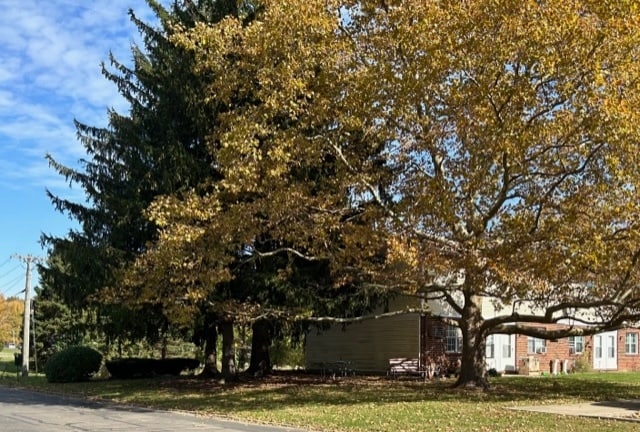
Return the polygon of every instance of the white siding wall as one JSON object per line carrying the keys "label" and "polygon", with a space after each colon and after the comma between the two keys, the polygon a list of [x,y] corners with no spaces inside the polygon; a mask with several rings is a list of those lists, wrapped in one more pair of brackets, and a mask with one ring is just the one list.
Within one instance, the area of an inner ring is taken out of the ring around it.
{"label": "white siding wall", "polygon": [[[387,318],[373,319],[344,326],[340,325],[334,325],[326,331],[311,329],[307,335],[305,351],[305,359],[306,367],[310,369],[317,368],[320,363],[343,360],[352,362],[352,367],[358,371],[377,372],[387,371],[389,359],[398,357],[419,358],[419,316],[415,314],[406,314]],[[412,298],[403,298],[395,301],[390,306],[390,310],[399,310],[408,306],[417,306],[417,300]]]}

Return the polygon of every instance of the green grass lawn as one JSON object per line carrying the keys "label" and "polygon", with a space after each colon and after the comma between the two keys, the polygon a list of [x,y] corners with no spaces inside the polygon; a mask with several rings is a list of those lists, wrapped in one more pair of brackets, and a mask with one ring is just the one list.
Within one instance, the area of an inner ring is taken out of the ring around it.
{"label": "green grass lawn", "polygon": [[[16,353],[20,354],[22,352],[17,349],[11,349],[5,348],[0,351],[0,377],[5,378],[8,376],[16,377],[17,371],[21,369],[21,367],[16,367],[14,361],[14,354]],[[35,372],[35,366],[34,361],[35,360],[31,359],[30,366],[30,375],[37,375]]]}
{"label": "green grass lawn", "polygon": [[3,378],[0,384],[25,386],[39,389],[165,409],[183,410],[250,421],[282,424],[323,431],[574,431],[640,431],[638,423],[568,417],[508,410],[513,405],[553,404],[618,399],[640,399],[640,373],[592,373],[553,377],[505,377],[493,379],[491,391],[485,392],[450,389],[451,381],[428,383],[413,381],[393,381],[383,377],[357,377],[327,383],[315,377],[290,375],[273,377],[266,380],[225,386],[214,381],[188,378],[166,378],[126,381],[101,381],[73,384],[48,384],[41,376],[24,379]]}
{"label": "green grass lawn", "polygon": [[16,372],[16,368],[14,362],[14,354],[18,350],[5,348],[0,351],[0,376],[12,375],[15,376]]}
{"label": "green grass lawn", "polygon": [[14,354],[14,353],[18,351],[14,349],[10,349],[4,348],[0,350],[0,362],[4,362],[10,360],[13,362]]}

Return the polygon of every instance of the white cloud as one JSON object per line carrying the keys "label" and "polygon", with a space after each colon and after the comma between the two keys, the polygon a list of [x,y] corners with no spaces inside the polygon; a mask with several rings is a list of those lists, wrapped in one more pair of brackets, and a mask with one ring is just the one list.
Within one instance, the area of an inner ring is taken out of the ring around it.
{"label": "white cloud", "polygon": [[[49,166],[44,157],[49,152],[61,163],[73,167],[85,156],[83,146],[76,140],[73,118],[94,126],[105,126],[107,122],[107,108],[114,107],[124,112],[128,108],[118,94],[116,87],[102,76],[99,63],[107,60],[111,50],[120,61],[127,63],[131,60],[130,45],[139,39],[138,31],[129,19],[128,11],[131,7],[144,22],[154,19],[144,0],[0,0],[0,203],[4,211],[0,217],[0,256],[8,257],[15,252],[41,255],[43,251],[38,241],[41,232],[63,235],[78,223],[54,209],[44,193],[45,187],[60,197],[81,203],[85,202],[83,190],[77,186],[70,189],[68,182]],[[0,292],[7,281],[0,278]],[[161,0],[165,5],[173,0]]]}
{"label": "white cloud", "polygon": [[[0,16],[0,147],[0,185],[16,187],[42,187],[53,184],[60,186],[60,177],[43,160],[45,153],[50,153],[63,163],[73,165],[83,156],[83,148],[76,139],[73,124],[74,118],[91,125],[105,126],[107,122],[107,108],[114,107],[122,112],[127,106],[117,92],[116,87],[102,76],[99,63],[108,60],[108,54],[111,50],[120,61],[128,62],[131,57],[130,46],[138,37],[138,31],[130,21],[127,12],[131,7],[144,20],[153,18],[144,0],[96,0],[89,2],[82,0],[2,0],[2,12]],[[22,179],[24,183],[16,183],[16,179]]]}

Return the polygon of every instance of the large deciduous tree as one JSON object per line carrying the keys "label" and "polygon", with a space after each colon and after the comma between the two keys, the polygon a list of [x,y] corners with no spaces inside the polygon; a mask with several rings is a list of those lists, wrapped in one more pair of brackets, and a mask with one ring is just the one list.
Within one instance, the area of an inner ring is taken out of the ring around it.
{"label": "large deciduous tree", "polygon": [[[327,260],[332,275],[364,281],[361,287],[384,286],[446,301],[463,336],[462,368],[457,385],[486,384],[484,360],[486,336],[500,332],[516,332],[549,338],[588,333],[619,326],[638,318],[638,173],[640,54],[640,11],[636,1],[565,0],[539,1],[529,0],[413,1],[265,0],[257,19],[248,24],[228,18],[215,25],[199,24],[176,37],[196,58],[195,74],[210,78],[202,103],[215,99],[225,107],[217,129],[207,138],[222,178],[206,195],[194,193],[158,199],[148,213],[161,228],[158,244],[137,264],[156,265],[191,285],[183,299],[202,297],[202,279],[212,283],[231,279],[228,264],[237,258],[238,245],[249,245],[267,231],[276,248],[257,251],[260,257],[281,251],[306,260]],[[569,320],[589,325],[550,332],[525,325]],[[331,170],[325,177],[298,176],[299,171],[321,166],[331,159]],[[482,299],[490,299],[504,314],[486,319],[482,314]],[[505,305],[528,304],[527,313]]]}
{"label": "large deciduous tree", "polygon": [[[116,85],[131,107],[127,115],[110,111],[109,126],[103,129],[76,122],[80,139],[90,157],[82,161],[82,170],[66,167],[49,158],[54,168],[87,194],[88,206],[51,196],[58,209],[69,214],[81,223],[81,229],[61,238],[44,236],[44,241],[51,246],[51,253],[65,262],[64,266],[48,266],[42,269],[44,276],[68,303],[78,308],[98,307],[101,327],[109,336],[156,339],[169,323],[185,326],[197,324],[195,341],[204,344],[206,373],[217,375],[217,336],[219,331],[224,340],[223,370],[232,376],[233,323],[238,313],[237,303],[248,297],[265,297],[251,292],[260,289],[261,282],[253,279],[265,277],[257,272],[255,266],[242,267],[244,287],[230,286],[219,276],[214,279],[203,277],[195,265],[183,266],[169,255],[165,257],[186,272],[186,278],[180,278],[169,272],[146,269],[140,281],[125,277],[120,270],[156,240],[156,224],[143,217],[145,209],[156,196],[193,194],[196,199],[207,194],[221,178],[214,151],[207,151],[205,138],[216,128],[220,111],[227,108],[214,98],[203,103],[197,97],[203,93],[203,84],[213,77],[196,75],[192,66],[193,54],[174,44],[169,38],[177,27],[190,28],[197,22],[216,23],[228,15],[248,23],[258,10],[253,1],[217,0],[176,3],[167,11],[157,2],[148,0],[162,26],[154,28],[131,15],[144,40],[144,47],[133,47],[133,66],[130,67],[111,57],[111,67],[103,67],[104,75]],[[216,262],[216,256],[207,257],[208,251],[196,258],[216,269],[220,264],[222,273],[238,271],[230,269],[243,248],[228,249],[225,261]],[[251,103],[250,91],[244,101],[238,98],[237,103]],[[194,297],[194,283],[199,284],[201,293]],[[140,322],[133,323],[132,317],[138,317]],[[255,345],[264,347],[269,342]],[[140,291],[142,285],[149,291]]]}
{"label": "large deciduous tree", "polygon": [[[223,329],[236,322],[251,322],[258,327],[273,319],[282,318],[283,308],[293,314],[309,314],[311,310],[336,310],[336,304],[342,307],[342,313],[367,310],[379,299],[377,295],[353,296],[356,280],[328,278],[327,263],[320,259],[312,259],[313,265],[305,262],[314,251],[289,248],[290,238],[299,233],[295,244],[304,235],[311,235],[312,226],[306,232],[301,226],[286,236],[280,230],[281,221],[263,209],[269,187],[266,183],[258,189],[233,189],[223,185],[224,193],[220,188],[225,176],[234,177],[238,174],[226,167],[218,157],[225,156],[218,137],[229,131],[225,125],[227,113],[236,109],[253,110],[263,103],[256,96],[259,71],[247,62],[246,52],[228,52],[225,60],[238,68],[201,70],[196,64],[193,70],[201,83],[224,82],[228,89],[220,93],[208,93],[203,89],[197,112],[207,113],[209,169],[218,175],[208,178],[202,177],[198,185],[174,192],[166,191],[165,196],[157,199],[148,212],[151,222],[160,227],[160,242],[152,245],[130,270],[120,288],[112,293],[125,302],[143,304],[160,303],[167,315],[179,322],[186,322],[203,307],[218,320],[220,333],[231,337],[233,333]],[[333,183],[331,174],[340,164],[330,152],[324,152],[315,160],[303,161],[289,173],[293,184],[307,195],[311,194],[318,206],[327,206],[322,202],[328,195],[332,201],[331,206],[341,205],[346,209],[340,217],[352,217],[354,212],[348,208],[349,193]],[[269,339],[252,344],[261,353],[253,352],[250,373],[263,373],[269,370],[268,351]],[[237,29],[250,28],[253,17],[259,16],[260,8],[254,7],[248,17],[229,17],[219,23],[220,29],[233,22]],[[285,130],[291,119],[284,115],[274,120]],[[298,220],[308,220],[305,207],[300,207]],[[257,331],[252,334],[268,338],[269,332]],[[243,163],[234,163],[238,171],[244,170]],[[317,273],[311,284],[306,274]],[[223,368],[229,373],[233,368],[223,362]],[[175,28],[186,27],[184,23],[174,22]],[[301,278],[308,280],[301,286],[295,285]],[[273,201],[274,209],[286,203]],[[200,22],[196,27],[207,27],[208,23]],[[341,301],[348,296],[352,304]],[[207,358],[215,358],[215,353],[208,353]]]}

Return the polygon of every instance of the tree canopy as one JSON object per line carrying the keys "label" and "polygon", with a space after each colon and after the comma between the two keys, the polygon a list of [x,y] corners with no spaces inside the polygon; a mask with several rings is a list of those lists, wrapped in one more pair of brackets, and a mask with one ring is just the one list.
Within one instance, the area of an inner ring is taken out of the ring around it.
{"label": "tree canopy", "polygon": [[[463,367],[459,383],[485,382],[484,354],[486,335],[497,332],[541,332],[521,324],[536,322],[556,323],[568,318],[591,325],[588,329],[572,327],[554,337],[618,327],[638,318],[638,178],[639,99],[640,11],[636,1],[605,2],[596,0],[417,2],[407,1],[265,0],[256,18],[249,23],[230,17],[214,24],[200,23],[177,32],[172,39],[194,54],[194,74],[207,79],[198,103],[218,106],[217,126],[207,137],[207,148],[221,177],[202,194],[196,189],[157,198],[146,214],[160,228],[158,242],[138,259],[130,275],[138,283],[142,277],[168,278],[178,290],[169,296],[186,304],[205,297],[211,286],[232,279],[228,264],[283,254],[311,262],[324,260],[334,280],[357,281],[363,289],[379,288],[416,293],[448,303],[463,334]],[[503,315],[485,320],[480,309],[483,297],[501,306],[528,301],[528,313],[505,308]],[[255,241],[266,232],[273,241],[269,250],[255,249]]]}
{"label": "tree canopy", "polygon": [[6,343],[10,342],[15,343],[21,339],[20,333],[22,324],[24,309],[24,301],[13,297],[6,298],[0,293],[0,343]]}
{"label": "tree canopy", "polygon": [[[214,25],[227,17],[247,26],[260,10],[253,1],[215,0],[175,3],[167,10],[156,1],[148,0],[160,23],[158,29],[139,20],[131,10],[130,17],[143,36],[143,45],[132,47],[133,63],[130,67],[112,56],[101,72],[115,85],[131,107],[127,113],[109,112],[108,127],[96,127],[76,121],[78,136],[87,153],[79,168],[65,167],[49,155],[50,164],[71,183],[80,187],[86,193],[87,203],[78,203],[49,194],[54,205],[80,223],[80,228],[62,237],[43,236],[43,242],[50,247],[50,259],[41,271],[48,293],[77,310],[86,310],[109,341],[145,338],[152,343],[173,327],[192,327],[198,322],[197,340],[215,350],[217,342],[217,323],[222,322],[228,327],[220,333],[233,336],[229,329],[232,322],[273,318],[264,311],[285,305],[307,312],[310,304],[321,304],[322,311],[367,309],[377,300],[376,296],[354,296],[349,284],[341,284],[342,290],[314,290],[331,284],[324,271],[326,262],[308,263],[272,255],[271,246],[277,244],[286,249],[286,242],[280,238],[272,240],[268,227],[259,224],[252,238],[244,234],[220,250],[206,246],[217,242],[216,232],[201,240],[191,254],[192,262],[183,261],[168,249],[140,272],[125,272],[131,262],[142,254],[141,262],[157,251],[158,225],[156,219],[146,218],[147,209],[157,196],[196,201],[206,199],[222,178],[218,156],[206,138],[216,133],[220,117],[228,108],[227,101],[215,98],[201,99],[211,79],[232,79],[215,73],[199,74],[193,52],[172,38],[176,31],[191,28],[199,22]],[[250,105],[254,100],[250,90],[250,77],[244,77],[249,89],[234,99],[234,103]],[[222,200],[231,205],[237,198],[250,203],[252,194],[229,194]],[[299,176],[320,175],[309,170],[301,170]],[[297,289],[296,282],[305,281],[303,289]],[[195,218],[200,210],[194,207]]]}

